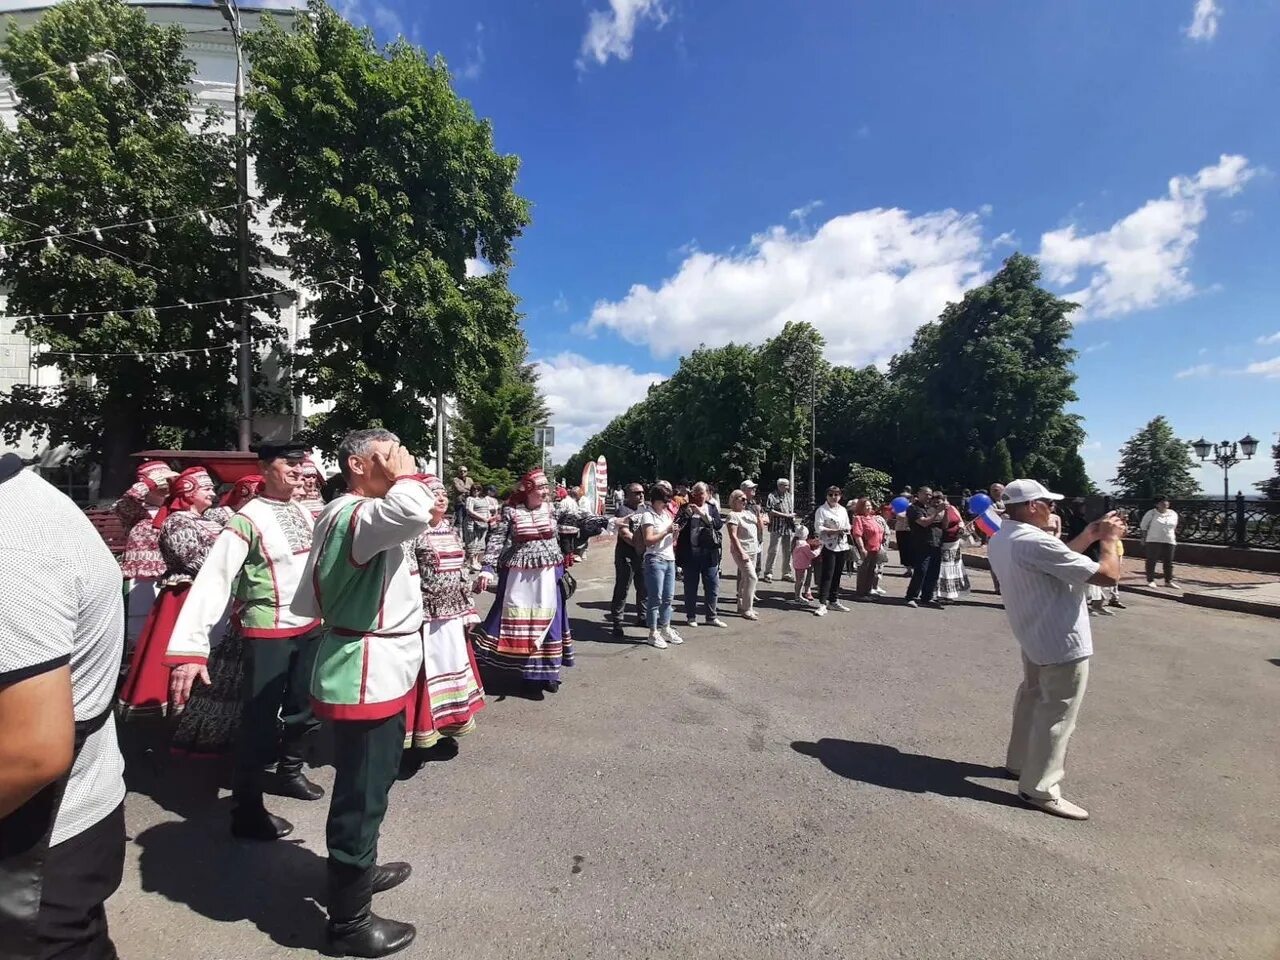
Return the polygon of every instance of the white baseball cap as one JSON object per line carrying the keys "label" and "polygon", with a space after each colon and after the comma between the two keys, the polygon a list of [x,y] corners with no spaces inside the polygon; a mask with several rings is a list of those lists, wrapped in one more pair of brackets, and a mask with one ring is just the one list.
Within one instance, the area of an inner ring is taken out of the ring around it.
{"label": "white baseball cap", "polygon": [[743,490],[752,489],[756,488],[757,484],[752,481],[748,479],[743,481],[739,487]]}
{"label": "white baseball cap", "polygon": [[1024,503],[1039,500],[1049,500],[1058,501],[1064,499],[1063,495],[1051,492],[1039,482],[1029,479],[1019,479],[1013,481],[1006,486],[1001,499],[1007,505]]}

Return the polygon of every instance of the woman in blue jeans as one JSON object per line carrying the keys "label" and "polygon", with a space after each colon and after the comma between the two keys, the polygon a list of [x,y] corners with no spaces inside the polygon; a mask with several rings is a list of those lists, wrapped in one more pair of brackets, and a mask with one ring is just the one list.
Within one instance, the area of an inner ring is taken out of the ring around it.
{"label": "woman in blue jeans", "polygon": [[676,574],[674,545],[676,532],[674,518],[668,510],[669,493],[663,484],[655,484],[649,488],[647,508],[634,524],[640,531],[640,543],[644,545],[643,568],[648,598],[647,611],[648,643],[662,650],[672,644],[680,644],[684,641],[671,626],[672,611]]}

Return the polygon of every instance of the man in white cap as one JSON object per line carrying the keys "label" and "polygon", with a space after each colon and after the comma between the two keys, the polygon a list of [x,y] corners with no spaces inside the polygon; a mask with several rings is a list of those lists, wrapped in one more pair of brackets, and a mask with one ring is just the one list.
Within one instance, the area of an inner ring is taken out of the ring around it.
{"label": "man in white cap", "polygon": [[[1006,758],[1008,772],[1019,779],[1019,797],[1028,805],[1064,819],[1086,820],[1089,812],[1063,797],[1060,786],[1065,774],[1065,758],[1087,682],[1089,659],[1093,653],[1086,603],[1086,585],[1114,586],[1122,573],[1117,545],[1126,529],[1114,512],[1090,524],[1081,534],[1066,544],[1050,532],[1051,503],[1064,498],[1033,480],[1019,479],[1007,485],[1003,492],[1005,519],[987,547],[990,564],[1003,586],[1003,601],[1012,630],[1021,647],[1024,676],[1015,700],[1012,730]],[[1095,541],[1100,547],[1100,558],[1096,562],[1083,554]]]}
{"label": "man in white cap", "polygon": [[[757,523],[757,543],[764,544],[765,529],[769,523],[767,515],[757,499],[757,484],[749,479],[745,479],[739,487],[746,497],[745,510],[755,516]],[[755,557],[755,565],[758,576],[762,571],[762,561],[763,551],[758,551]]]}

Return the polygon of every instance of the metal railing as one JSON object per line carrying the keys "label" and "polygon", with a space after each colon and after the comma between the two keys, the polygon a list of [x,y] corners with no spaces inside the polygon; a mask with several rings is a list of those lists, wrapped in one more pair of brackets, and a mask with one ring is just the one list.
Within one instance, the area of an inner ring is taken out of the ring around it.
{"label": "metal railing", "polygon": [[[1251,500],[1238,493],[1233,501],[1225,504],[1222,500],[1191,499],[1170,501],[1171,506],[1178,514],[1177,538],[1179,542],[1280,550],[1280,501]],[[1105,497],[1105,509],[1120,511],[1136,537],[1139,523],[1151,505],[1150,501]]]}

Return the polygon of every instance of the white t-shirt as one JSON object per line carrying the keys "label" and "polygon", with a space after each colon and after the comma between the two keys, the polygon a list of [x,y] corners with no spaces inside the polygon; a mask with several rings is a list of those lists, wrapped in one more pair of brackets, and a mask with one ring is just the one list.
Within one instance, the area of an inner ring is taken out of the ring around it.
{"label": "white t-shirt", "polygon": [[992,569],[999,578],[1003,602],[1013,633],[1027,658],[1037,665],[1068,663],[1092,655],[1091,630],[1086,608],[1087,581],[1098,571],[1098,563],[1072,550],[1061,540],[1044,530],[1006,517],[988,545],[988,557]]}
{"label": "white t-shirt", "polygon": [[1168,509],[1161,513],[1153,508],[1144,515],[1140,523],[1140,527],[1144,534],[1146,542],[1176,544],[1176,529],[1178,521],[1178,514],[1173,509]]}
{"label": "white t-shirt", "polygon": [[731,511],[727,516],[727,522],[736,527],[739,545],[744,553],[748,556],[753,556],[760,552],[759,533],[758,521],[756,515],[748,511]]}
{"label": "white t-shirt", "polygon": [[[70,664],[75,721],[93,720],[113,704],[123,646],[124,618],[121,569],[84,513],[67,497],[35,473],[22,471],[5,480],[0,470],[0,608],[0,685],[16,682]],[[52,832],[53,846],[84,832],[109,815],[125,799],[124,764],[119,748],[114,717],[88,738],[76,758]]]}
{"label": "white t-shirt", "polygon": [[824,548],[836,552],[846,551],[851,548],[847,537],[851,528],[851,524],[847,508],[838,503],[833,507],[824,502],[817,509],[815,515],[815,532]]}
{"label": "white t-shirt", "polygon": [[674,520],[665,508],[659,512],[655,512],[654,508],[649,504],[639,516],[638,523],[634,525],[640,529],[648,527],[655,527],[664,533],[654,544],[645,547],[645,556],[653,555],[663,560],[675,561],[674,545],[675,539],[675,529]]}

